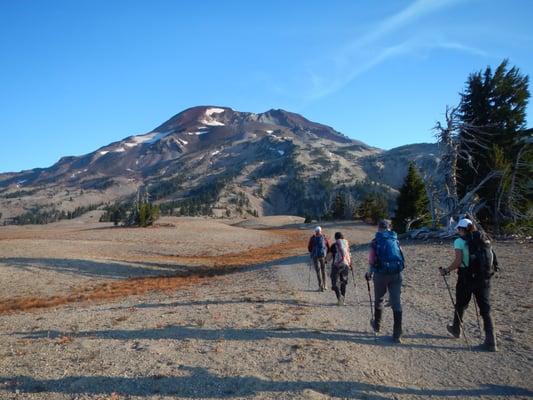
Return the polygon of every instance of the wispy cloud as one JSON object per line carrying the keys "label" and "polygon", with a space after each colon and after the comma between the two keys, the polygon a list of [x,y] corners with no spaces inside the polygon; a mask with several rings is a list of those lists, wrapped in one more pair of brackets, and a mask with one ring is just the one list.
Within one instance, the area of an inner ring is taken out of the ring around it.
{"label": "wispy cloud", "polygon": [[456,50],[464,52],[483,57],[488,57],[490,54],[483,50],[472,46],[468,46],[460,43],[454,42],[438,42],[440,43],[435,43],[433,47],[447,49]]}
{"label": "wispy cloud", "polygon": [[417,0],[397,13],[382,20],[369,32],[362,37],[356,39],[348,45],[345,51],[349,51],[355,49],[368,45],[374,44],[379,39],[427,15],[437,11],[443,8],[465,0]]}
{"label": "wispy cloud", "polygon": [[308,103],[324,97],[340,90],[362,74],[391,59],[410,53],[426,52],[431,49],[440,48],[461,51],[480,56],[487,56],[487,52],[461,43],[433,37],[419,32],[411,33],[412,37],[399,42],[396,37],[401,37],[402,30],[410,28],[417,21],[450,6],[467,0],[416,0],[405,8],[375,24],[367,33],[338,48],[327,60],[322,59],[307,68],[308,87],[304,94],[304,102]]}
{"label": "wispy cloud", "polygon": [[363,73],[391,58],[407,53],[412,50],[413,46],[412,42],[408,41],[397,45],[384,48],[372,57],[367,58],[363,61],[358,63],[352,68],[341,73],[336,73],[333,77],[330,75],[325,77],[310,70],[308,72],[310,77],[311,85],[306,100],[311,101],[324,97],[341,89]]}

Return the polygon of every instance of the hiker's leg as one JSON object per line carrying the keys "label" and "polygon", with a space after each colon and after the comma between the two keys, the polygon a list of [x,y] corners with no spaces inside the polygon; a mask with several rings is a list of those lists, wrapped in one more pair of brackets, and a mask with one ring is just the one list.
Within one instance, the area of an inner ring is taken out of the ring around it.
{"label": "hiker's leg", "polygon": [[331,273],[331,283],[332,289],[335,293],[338,300],[340,297],[340,291],[338,283],[339,275],[339,270],[336,266],[332,266]]}
{"label": "hiker's leg", "polygon": [[386,275],[378,273],[374,273],[373,277],[375,306],[374,311],[374,320],[371,321],[371,325],[375,332],[379,332],[381,323],[383,308],[383,302],[387,289],[387,282]]}
{"label": "hiker's leg", "polygon": [[388,287],[389,295],[389,301],[391,305],[393,312],[394,323],[393,328],[393,340],[398,343],[401,341],[402,329],[402,316],[401,293],[401,289],[403,278],[401,271],[400,273],[391,275],[389,277]]}
{"label": "hiker's leg", "polygon": [[460,337],[461,329],[461,324],[463,320],[464,311],[466,310],[470,301],[472,293],[472,287],[471,282],[467,274],[460,271],[458,277],[456,288],[456,301],[454,313],[453,318],[453,324],[448,326],[447,328],[450,333],[457,338]]}
{"label": "hiker's leg", "polygon": [[375,308],[380,310],[384,309],[383,308],[384,297],[387,291],[387,278],[385,274],[378,273],[374,273],[373,277],[374,289]]}
{"label": "hiker's leg", "polygon": [[465,310],[466,310],[471,299],[472,293],[472,285],[471,278],[467,275],[461,272],[458,277],[456,288],[456,310],[461,317]]}
{"label": "hiker's leg", "polygon": [[325,266],[325,259],[326,258],[323,257],[319,258],[320,265],[321,275],[322,288],[325,289],[327,288]]}
{"label": "hiker's leg", "polygon": [[346,266],[345,266],[341,269],[340,274],[340,287],[341,293],[344,297],[346,293],[346,288],[348,281],[348,272],[349,268]]}
{"label": "hiker's leg", "polygon": [[390,274],[388,282],[387,287],[389,294],[389,302],[393,311],[402,312],[401,297],[401,290],[403,279],[403,275],[401,272],[397,274]]}
{"label": "hiker's leg", "polygon": [[473,292],[476,301],[479,307],[480,316],[489,315],[491,311],[490,300],[490,295],[491,287],[490,280],[478,280],[473,288]]}
{"label": "hiker's leg", "polygon": [[316,257],[314,258],[313,259],[313,263],[317,277],[317,281],[319,288],[320,290],[322,286],[320,268],[319,263],[319,259],[320,258]]}
{"label": "hiker's leg", "polygon": [[475,299],[479,307],[480,314],[483,320],[485,335],[485,340],[483,345],[486,350],[493,351],[497,351],[496,337],[493,320],[491,315],[490,298],[490,279],[478,281],[474,289],[474,293]]}

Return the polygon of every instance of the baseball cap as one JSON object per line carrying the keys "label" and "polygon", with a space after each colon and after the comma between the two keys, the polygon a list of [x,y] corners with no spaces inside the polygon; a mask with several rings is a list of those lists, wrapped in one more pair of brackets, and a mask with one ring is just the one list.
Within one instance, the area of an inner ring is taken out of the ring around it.
{"label": "baseball cap", "polygon": [[320,226],[318,226],[313,230],[318,233],[322,231],[320,230],[322,230]]}
{"label": "baseball cap", "polygon": [[462,220],[461,218],[456,226],[456,229],[461,228],[465,229],[468,228],[469,225],[472,225],[472,221],[471,220],[467,218],[463,218]]}

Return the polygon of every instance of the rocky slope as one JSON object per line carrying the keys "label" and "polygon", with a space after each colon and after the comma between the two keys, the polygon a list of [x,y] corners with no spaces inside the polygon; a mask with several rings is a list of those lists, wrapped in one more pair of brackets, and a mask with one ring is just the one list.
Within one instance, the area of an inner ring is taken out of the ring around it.
{"label": "rocky slope", "polygon": [[410,159],[420,161],[420,165],[431,170],[435,149],[433,145],[412,145],[386,152],[349,138],[330,127],[310,121],[299,115],[282,110],[270,110],[260,114],[235,111],[225,107],[200,106],[185,110],[146,134],[131,136],[100,148],[93,152],[79,157],[65,157],[49,168],[0,174],[0,210],[5,220],[32,210],[38,211],[77,213],[81,207],[94,207],[102,204],[131,199],[140,188],[149,194],[151,200],[162,204],[166,212],[213,214],[217,216],[278,214],[283,213],[321,215],[327,208],[335,192],[347,188],[357,195],[353,185],[357,182],[384,184],[379,190],[390,191],[400,185]]}

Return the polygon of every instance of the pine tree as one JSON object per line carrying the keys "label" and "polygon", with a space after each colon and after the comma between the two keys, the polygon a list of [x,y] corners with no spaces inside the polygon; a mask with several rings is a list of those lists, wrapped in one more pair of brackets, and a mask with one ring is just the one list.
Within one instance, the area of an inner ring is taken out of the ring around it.
{"label": "pine tree", "polygon": [[376,224],[382,219],[386,218],[388,215],[388,203],[385,197],[380,194],[375,192],[371,192],[365,196],[359,206],[356,210],[355,215],[365,221],[369,220],[373,223]]}
{"label": "pine tree", "polygon": [[330,212],[333,219],[343,219],[345,216],[346,201],[342,193],[338,193],[335,198]]}
{"label": "pine tree", "polygon": [[414,221],[410,226],[414,228],[419,227],[428,222],[430,213],[428,209],[429,203],[424,183],[415,165],[411,162],[409,165],[407,174],[397,199],[397,207],[395,215],[392,221],[393,225],[393,229],[399,233],[405,232],[409,222]]}
{"label": "pine tree", "polygon": [[[529,76],[522,75],[517,67],[508,68],[508,60],[504,60],[493,73],[490,67],[470,75],[467,80],[465,91],[461,93],[460,120],[467,126],[473,126],[477,129],[466,129],[461,132],[459,154],[464,156],[458,159],[458,191],[460,197],[477,185],[489,171],[500,170],[502,175],[489,181],[477,194],[486,203],[486,207],[479,212],[478,219],[488,225],[498,225],[501,219],[508,213],[511,201],[510,193],[513,189],[527,186],[527,175],[517,170],[523,163],[517,163],[517,158],[524,154],[523,147],[531,134],[526,131],[526,109],[529,97],[528,84]],[[518,178],[512,185],[513,177]]]}

